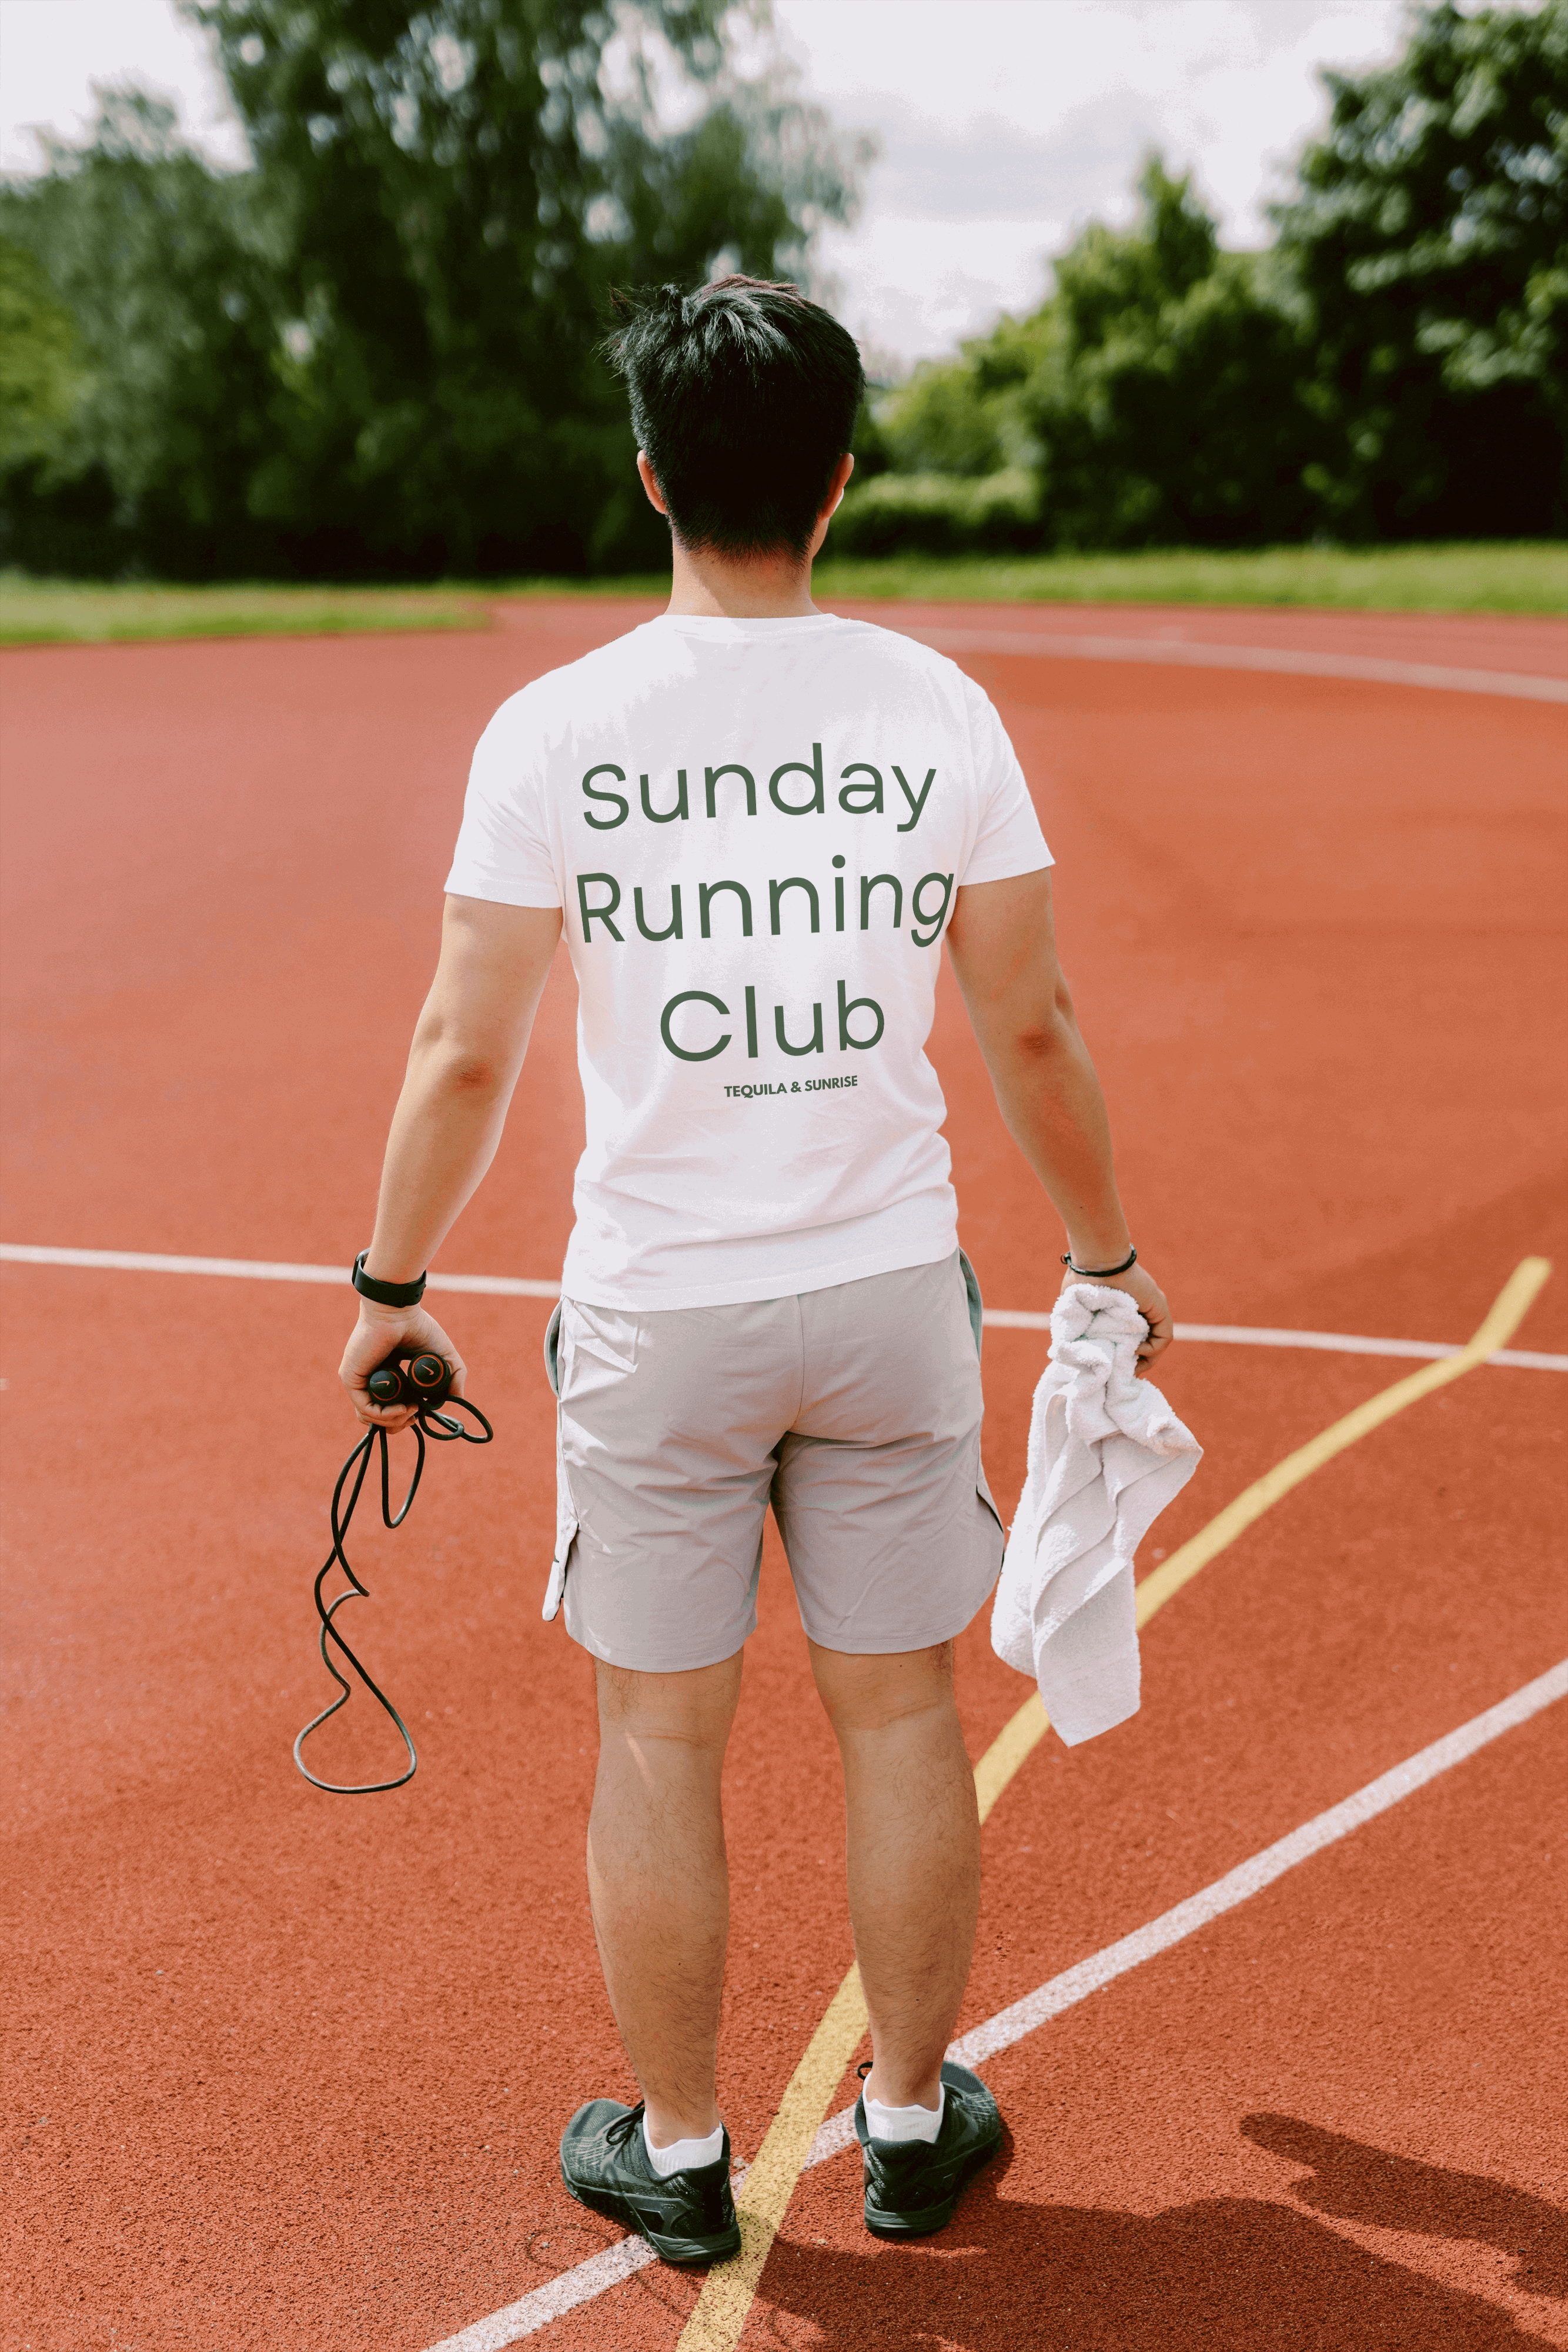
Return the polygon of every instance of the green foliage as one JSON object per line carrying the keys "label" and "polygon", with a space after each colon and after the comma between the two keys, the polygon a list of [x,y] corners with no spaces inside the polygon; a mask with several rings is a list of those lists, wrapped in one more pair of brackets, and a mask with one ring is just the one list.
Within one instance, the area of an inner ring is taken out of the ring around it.
{"label": "green foliage", "polygon": [[1551,0],[1537,13],[1423,8],[1398,64],[1359,79],[1330,74],[1330,132],[1302,158],[1299,197],[1277,212],[1281,242],[1269,256],[1226,254],[1189,184],[1151,161],[1141,180],[1142,217],[1129,233],[1092,225],[1056,263],[1054,294],[1031,319],[1008,320],[955,361],[926,366],[879,407],[878,423],[894,469],[921,485],[901,502],[889,479],[844,501],[845,543],[929,549],[998,543],[964,536],[966,481],[1012,463],[1034,466],[1041,481],[1037,543],[1058,547],[1243,546],[1317,535],[1350,540],[1562,531],[1568,524],[1563,461],[1568,399],[1568,0]]}
{"label": "green foliage", "polygon": [[30,252],[0,237],[0,468],[50,458],[60,446],[75,413],[82,384],[82,356],[73,321],[54,299],[47,277]]}
{"label": "green foliage", "polygon": [[[282,570],[321,577],[560,570],[658,560],[666,543],[635,482],[622,395],[594,355],[612,282],[703,279],[718,263],[773,275],[799,256],[816,221],[847,214],[852,173],[817,115],[728,68],[725,0],[638,0],[617,12],[562,0],[189,0],[188,12],[212,30],[256,160],[252,173],[219,176],[176,144],[168,115],[146,100],[107,100],[97,138],[83,153],[57,150],[44,181],[4,197],[0,226],[38,256],[89,352],[96,392],[78,423],[78,485],[99,485],[103,550],[167,573]],[[661,136],[650,94],[654,74],[685,79],[697,104],[689,128]],[[36,562],[40,518],[11,498],[13,551]]]}
{"label": "green foliage", "polygon": [[1448,5],[1422,8],[1399,63],[1361,79],[1328,75],[1333,105],[1328,136],[1301,158],[1300,196],[1276,212],[1281,257],[1299,293],[1313,359],[1311,393],[1330,440],[1312,484],[1333,529],[1364,536],[1561,529],[1568,516],[1563,467],[1568,394],[1568,5],[1553,0],[1535,14],[1493,9],[1467,17]]}
{"label": "green foliage", "polygon": [[913,549],[936,555],[970,551],[1022,549],[1039,543],[1040,499],[1038,478],[1030,469],[1006,468],[980,477],[952,474],[883,472],[845,499],[831,529],[834,554],[875,555]]}
{"label": "green foliage", "polygon": [[[902,546],[938,551],[967,547],[1255,544],[1301,535],[1310,525],[1313,506],[1304,478],[1317,427],[1298,387],[1305,359],[1299,331],[1256,257],[1220,253],[1214,225],[1190,191],[1153,159],[1141,177],[1142,218],[1131,232],[1091,226],[1056,265],[1056,293],[1030,320],[1004,320],[990,337],[967,344],[959,361],[925,366],[878,407],[878,422],[896,472],[845,499],[841,541],[857,550]],[[1015,488],[1018,467],[1035,476],[1036,494],[1024,500]],[[983,501],[973,495],[988,481],[999,487]]]}
{"label": "green foliage", "polygon": [[[1039,368],[1053,321],[1052,305],[1034,319],[1021,322],[1005,317],[988,337],[963,344],[958,359],[921,363],[904,383],[873,398],[871,421],[875,457],[902,475],[973,481],[1038,469],[1040,453],[1021,399],[1023,390]],[[969,510],[960,494],[952,508],[956,518]],[[1031,519],[1038,525],[1038,499],[1030,499]]]}
{"label": "green foliage", "polygon": [[268,276],[249,232],[247,184],[217,176],[178,145],[172,110],[141,96],[105,95],[94,143],[80,154],[56,147],[51,171],[29,190],[6,194],[0,219],[17,241],[26,241],[72,323],[84,362],[68,425],[55,439],[48,478],[31,477],[8,503],[21,510],[24,551],[34,561],[61,558],[79,534],[155,568],[204,572],[256,555],[259,538],[246,506],[246,479],[264,443],[270,391]]}
{"label": "green foliage", "polygon": [[[256,163],[220,175],[181,144],[167,108],[111,93],[88,147],[55,146],[41,179],[0,188],[0,559],[41,571],[339,579],[593,573],[657,566],[667,544],[635,481],[622,395],[594,353],[612,283],[699,280],[731,267],[772,276],[797,267],[818,223],[850,215],[855,164],[820,115],[732,61],[737,23],[766,21],[763,0],[181,0],[214,35]],[[1227,254],[1189,183],[1150,161],[1132,229],[1091,226],[1059,260],[1050,299],[867,404],[834,544],[856,551],[1255,546],[1293,539],[1526,535],[1568,530],[1568,0],[1534,11],[1421,6],[1397,64],[1361,78],[1330,76],[1330,130],[1306,154],[1270,255]],[[683,90],[680,131],[659,129],[653,89]]]}
{"label": "green foliage", "polygon": [[1026,381],[1022,404],[1041,450],[1049,539],[1057,546],[1240,545],[1290,539],[1308,529],[1312,508],[1302,474],[1312,454],[1312,421],[1298,390],[1304,355],[1298,331],[1253,257],[1220,253],[1214,226],[1184,180],[1172,179],[1154,159],[1140,179],[1144,217],[1129,234],[1092,226],[1057,263],[1052,335],[1041,339],[1040,364]]}
{"label": "green foliage", "polygon": [[893,464],[901,474],[983,478],[1002,468],[1008,456],[1000,420],[979,389],[967,358],[953,362],[924,363],[904,384],[879,404],[877,419]]}

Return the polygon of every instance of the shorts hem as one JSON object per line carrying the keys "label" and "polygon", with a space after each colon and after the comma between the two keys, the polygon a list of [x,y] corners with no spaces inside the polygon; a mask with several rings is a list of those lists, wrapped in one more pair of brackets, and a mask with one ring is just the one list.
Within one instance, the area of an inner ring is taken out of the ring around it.
{"label": "shorts hem", "polygon": [[840,1654],[871,1656],[902,1654],[943,1644],[958,1638],[975,1620],[993,1593],[1000,1573],[1000,1561],[981,1596],[955,1619],[939,1621],[945,1629],[928,1632],[913,1628],[900,1628],[895,1638],[828,1641],[800,1620],[808,1638],[818,1647],[837,1651]]}
{"label": "shorts hem", "polygon": [[566,1625],[568,1636],[589,1655],[619,1670],[652,1674],[664,1674],[698,1671],[727,1661],[739,1654],[756,1629],[755,1623],[730,1646],[721,1647],[712,1654],[683,1658],[678,1662],[664,1660],[656,1664],[646,1664],[628,1656],[613,1656],[608,1650]]}

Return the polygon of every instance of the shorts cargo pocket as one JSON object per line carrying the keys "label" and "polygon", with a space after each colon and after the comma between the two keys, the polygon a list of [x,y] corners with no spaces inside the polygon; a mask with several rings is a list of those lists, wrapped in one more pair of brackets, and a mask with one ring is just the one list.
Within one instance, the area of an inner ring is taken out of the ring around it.
{"label": "shorts cargo pocket", "polygon": [[557,1484],[558,1500],[556,1544],[542,1609],[543,1621],[551,1622],[558,1615],[563,1597],[571,1550],[579,1527],[567,1480],[561,1444],[559,1402],[563,1387],[562,1339],[561,1332],[563,1302],[559,1300],[548,1324],[544,1345],[544,1358],[548,1379],[558,1403]]}

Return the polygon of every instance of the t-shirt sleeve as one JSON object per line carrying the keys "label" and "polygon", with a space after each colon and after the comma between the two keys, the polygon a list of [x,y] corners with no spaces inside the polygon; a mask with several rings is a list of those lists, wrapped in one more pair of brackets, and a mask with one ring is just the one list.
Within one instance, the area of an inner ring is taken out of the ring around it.
{"label": "t-shirt sleeve", "polygon": [[1054,863],[1044,838],[1019,761],[994,706],[978,687],[966,678],[966,698],[978,803],[977,825],[973,848],[959,886],[1004,879],[1049,867]]}
{"label": "t-shirt sleeve", "polygon": [[563,903],[548,835],[537,772],[543,747],[515,701],[502,706],[485,730],[475,751],[454,862],[445,882],[446,893],[526,908],[556,908]]}

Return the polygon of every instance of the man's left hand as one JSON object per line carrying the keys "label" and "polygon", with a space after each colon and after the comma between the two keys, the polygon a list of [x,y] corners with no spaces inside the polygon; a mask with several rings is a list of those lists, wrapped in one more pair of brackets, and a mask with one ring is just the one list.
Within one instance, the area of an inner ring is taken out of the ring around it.
{"label": "man's left hand", "polygon": [[[1133,1298],[1149,1328],[1148,1337],[1136,1351],[1140,1370],[1144,1370],[1172,1344],[1174,1328],[1168,1302],[1159,1285],[1141,1264],[1136,1264],[1124,1274],[1097,1279],[1102,1286],[1124,1291]],[[1061,1289],[1085,1279],[1069,1270],[1065,1270]]]}

